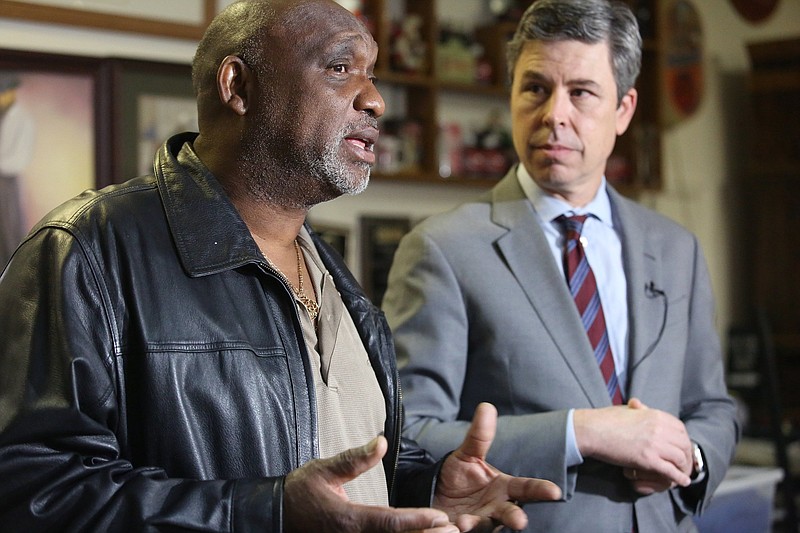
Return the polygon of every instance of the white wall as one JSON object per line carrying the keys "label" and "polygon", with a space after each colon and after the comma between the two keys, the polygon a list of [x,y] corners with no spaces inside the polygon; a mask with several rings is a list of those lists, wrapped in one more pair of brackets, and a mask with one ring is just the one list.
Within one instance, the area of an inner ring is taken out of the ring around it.
{"label": "white wall", "polygon": [[173,62],[191,62],[197,42],[178,39],[154,37],[126,32],[94,30],[71,26],[27,22],[11,19],[0,18],[0,47],[4,48],[89,56],[110,56]]}
{"label": "white wall", "polygon": [[[747,23],[736,14],[728,0],[694,0],[704,29],[706,77],[705,99],[695,115],[666,131],[664,141],[665,183],[662,191],[646,195],[641,201],[682,223],[697,234],[706,252],[719,305],[719,329],[723,334],[735,314],[738,304],[734,263],[742,252],[730,238],[731,217],[730,182],[740,171],[745,131],[737,120],[742,111],[739,107],[745,99],[743,77],[749,66],[745,45],[749,42],[800,35],[800,3],[796,0],[781,0],[778,10],[767,20],[756,25]],[[191,61],[195,43],[186,41],[0,19],[0,47],[82,55],[117,56],[167,61]],[[361,214],[405,215],[415,219],[447,209],[476,194],[480,190],[442,185],[422,185],[374,182],[365,194],[355,198],[342,198],[317,207],[312,212],[313,220],[351,227],[355,239],[356,219]],[[475,13],[484,4],[479,0],[458,0],[458,9],[446,9],[452,13]]]}

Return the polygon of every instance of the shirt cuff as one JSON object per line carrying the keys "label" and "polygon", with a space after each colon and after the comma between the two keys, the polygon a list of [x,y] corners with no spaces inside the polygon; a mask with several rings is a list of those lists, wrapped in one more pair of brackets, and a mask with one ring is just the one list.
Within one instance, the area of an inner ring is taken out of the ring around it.
{"label": "shirt cuff", "polygon": [[583,458],[578,448],[576,440],[573,417],[574,409],[570,409],[568,412],[566,426],[566,449],[565,454],[567,468],[572,467],[583,463]]}

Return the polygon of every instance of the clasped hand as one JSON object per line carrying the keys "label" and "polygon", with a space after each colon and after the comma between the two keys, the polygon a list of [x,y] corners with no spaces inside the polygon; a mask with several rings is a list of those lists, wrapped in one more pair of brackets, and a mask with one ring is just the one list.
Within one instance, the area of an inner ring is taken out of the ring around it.
{"label": "clasped hand", "polygon": [[617,406],[599,409],[576,410],[574,416],[576,435],[581,453],[586,457],[591,457],[623,467],[623,473],[630,481],[637,492],[646,495],[667,490],[676,486],[689,486],[692,467],[692,446],[685,425],[676,417],[664,411],[650,408],[636,398],[631,398],[626,406]]}
{"label": "clasped hand", "polygon": [[287,532],[314,531],[345,532],[391,532],[456,533],[460,531],[490,531],[500,525],[521,530],[527,525],[527,514],[515,503],[559,499],[562,493],[556,485],[546,480],[514,477],[501,472],[484,461],[496,432],[497,411],[491,404],[483,403],[477,407],[471,426],[460,447],[447,457],[440,472],[434,497],[434,508],[395,508],[363,505],[349,502],[342,486],[378,463],[386,452],[388,445],[384,436],[377,437],[364,446],[348,450],[331,458],[314,460],[291,472],[286,478],[284,492],[284,508],[285,528]]}

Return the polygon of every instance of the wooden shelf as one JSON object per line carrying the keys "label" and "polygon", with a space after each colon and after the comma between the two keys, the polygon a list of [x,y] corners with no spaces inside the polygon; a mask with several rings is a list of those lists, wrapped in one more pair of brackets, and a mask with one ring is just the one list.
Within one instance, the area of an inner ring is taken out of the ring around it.
{"label": "wooden shelf", "polygon": [[462,93],[488,96],[500,98],[509,96],[509,88],[505,86],[501,86],[492,84],[468,84],[443,81],[435,83],[435,87],[440,91],[451,92],[458,92]]}
{"label": "wooden shelf", "polygon": [[[441,137],[439,120],[441,103],[448,95],[457,94],[485,98],[487,114],[500,103],[507,105],[509,94],[505,61],[506,44],[516,27],[516,22],[490,23],[475,29],[476,40],[481,44],[492,71],[491,83],[467,83],[450,81],[441,77],[437,71],[437,56],[440,52],[439,37],[443,25],[438,17],[437,4],[442,0],[404,0],[404,13],[420,16],[421,31],[425,44],[425,68],[419,72],[399,72],[393,68],[391,4],[396,0],[363,0],[363,8],[380,48],[376,72],[380,87],[389,87],[405,92],[406,110],[391,110],[389,116],[413,121],[421,127],[418,165],[421,170],[413,172],[388,172],[378,167],[373,174],[375,179],[407,182],[490,187],[500,179],[502,175],[485,176],[480,178],[460,177],[442,178],[438,173]],[[625,194],[633,196],[644,190],[656,190],[661,188],[661,161],[659,43],[657,34],[644,39],[642,72],[639,79],[640,97],[638,108],[628,132],[617,140],[608,176],[610,181]],[[650,12],[657,17],[656,0],[650,0]],[[658,25],[653,20],[650,25],[657,33]],[[641,1],[628,0],[628,3],[641,5]]]}
{"label": "wooden shelf", "polygon": [[442,177],[438,173],[419,171],[402,171],[393,173],[372,172],[372,177],[380,181],[408,182],[418,184],[447,184],[488,188],[494,185],[498,182],[499,178],[495,179],[480,177],[458,176]]}
{"label": "wooden shelf", "polygon": [[389,84],[401,86],[417,87],[428,88],[435,91],[456,92],[497,97],[508,97],[508,87],[503,85],[487,84],[472,84],[438,80],[430,76],[413,73],[396,72],[391,70],[376,70],[375,75],[378,79],[378,84]]}
{"label": "wooden shelf", "polygon": [[389,70],[376,69],[375,75],[378,79],[378,84],[385,84],[385,83],[397,85],[431,88],[436,84],[436,80],[428,75],[413,73],[397,72]]}

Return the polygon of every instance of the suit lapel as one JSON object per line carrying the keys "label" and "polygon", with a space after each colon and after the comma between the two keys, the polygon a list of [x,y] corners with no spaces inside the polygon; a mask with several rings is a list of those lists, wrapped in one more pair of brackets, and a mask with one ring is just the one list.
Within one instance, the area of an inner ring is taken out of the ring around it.
{"label": "suit lapel", "polygon": [[639,212],[641,208],[630,200],[624,198],[609,186],[609,193],[615,218],[614,223],[620,234],[622,242],[623,262],[626,274],[628,297],[629,330],[628,377],[628,397],[641,395],[641,383],[636,382],[636,369],[645,358],[649,357],[659,339],[661,330],[666,319],[664,301],[657,291],[663,287],[660,256],[655,252],[660,248],[659,244],[660,234],[648,227],[647,221]]}
{"label": "suit lapel", "polygon": [[610,399],[587,336],[573,334],[577,330],[582,331],[583,327],[575,305],[556,265],[532,207],[518,183],[515,168],[492,190],[492,221],[508,231],[496,240],[496,248],[515,277],[538,317],[551,336],[561,355],[568,365],[592,406],[597,407],[611,405]]}

